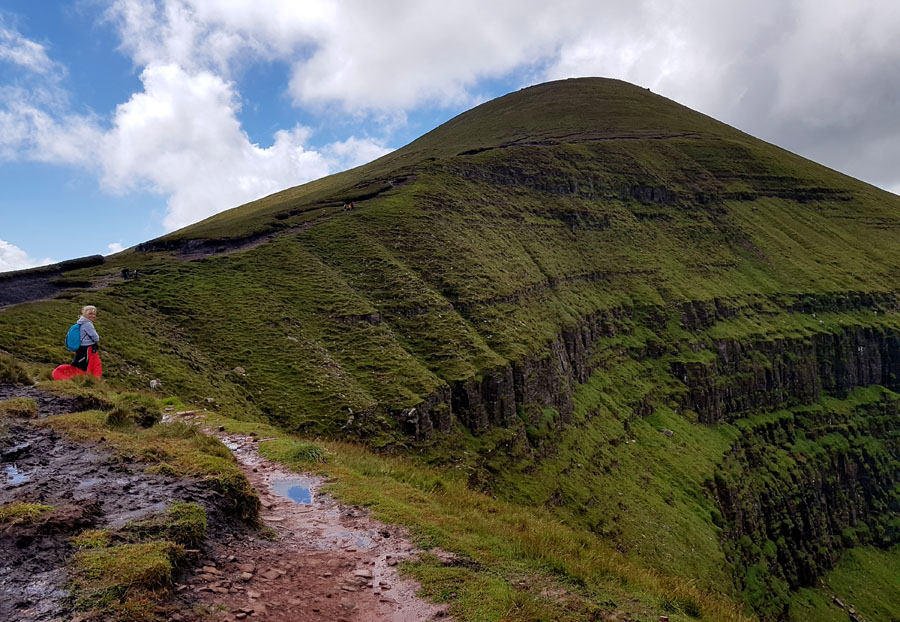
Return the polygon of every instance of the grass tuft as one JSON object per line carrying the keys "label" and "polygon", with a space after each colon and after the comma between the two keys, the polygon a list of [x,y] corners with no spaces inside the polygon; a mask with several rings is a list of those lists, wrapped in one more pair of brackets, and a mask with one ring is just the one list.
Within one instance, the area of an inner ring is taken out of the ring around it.
{"label": "grass tuft", "polygon": [[21,397],[8,400],[0,401],[0,416],[27,417],[35,417],[38,413],[38,407],[36,401],[30,398]]}
{"label": "grass tuft", "polygon": [[6,524],[13,525],[35,521],[43,515],[54,510],[54,506],[34,503],[20,502],[14,502],[12,503],[0,506],[0,524]]}
{"label": "grass tuft", "polygon": [[34,384],[25,368],[13,357],[4,353],[0,352],[0,383],[10,383],[28,385]]}
{"label": "grass tuft", "polygon": [[207,526],[206,512],[202,506],[191,502],[176,502],[169,507],[165,513],[143,520],[127,524],[123,531],[141,540],[154,539],[168,540],[187,548],[196,548],[201,545],[206,536]]}
{"label": "grass tuft", "polygon": [[183,548],[175,543],[166,541],[151,542],[119,545],[106,548],[89,548],[77,552],[72,560],[72,578],[71,583],[76,609],[84,610],[93,609],[110,613],[116,620],[152,620],[158,596],[154,592],[171,584],[177,566],[184,558]]}
{"label": "grass tuft", "polygon": [[108,547],[111,541],[112,535],[110,531],[106,529],[90,529],[84,531],[80,534],[71,538],[72,545],[79,549],[85,549],[104,548]]}

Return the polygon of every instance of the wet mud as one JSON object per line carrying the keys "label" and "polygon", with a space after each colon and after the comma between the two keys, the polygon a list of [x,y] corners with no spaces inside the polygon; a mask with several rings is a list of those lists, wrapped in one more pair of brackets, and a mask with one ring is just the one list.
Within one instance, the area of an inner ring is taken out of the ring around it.
{"label": "wet mud", "polygon": [[[373,521],[363,509],[338,504],[321,490],[325,484],[321,477],[290,472],[259,456],[257,438],[217,434],[232,451],[263,503],[261,522],[270,529],[261,531],[236,521],[221,508],[222,498],[198,480],[145,473],[146,464],[126,461],[100,446],[76,443],[33,420],[9,419],[0,422],[0,506],[18,501],[50,505],[55,508],[29,524],[0,525],[0,620],[64,621],[74,619],[67,587],[67,562],[75,552],[69,539],[89,528],[115,528],[162,511],[174,501],[193,501],[206,508],[209,527],[207,539],[191,566],[183,570],[172,587],[172,599],[159,605],[161,618],[184,622],[216,620],[366,622],[417,622],[447,618],[446,608],[418,599],[416,582],[399,577],[397,564],[419,553],[402,529]],[[0,399],[31,396],[39,405],[40,417],[82,410],[78,401],[31,387],[0,385]],[[202,426],[202,418],[186,418]]]}
{"label": "wet mud", "polygon": [[52,415],[83,411],[92,408],[92,404],[82,398],[60,395],[32,386],[25,386],[5,383],[0,385],[0,401],[21,397],[33,399],[37,403],[39,417],[44,417]]}
{"label": "wet mud", "polygon": [[259,495],[263,506],[261,521],[278,535],[272,542],[251,536],[213,545],[201,572],[177,587],[185,607],[178,615],[183,620],[194,620],[183,612],[201,602],[215,620],[289,621],[372,622],[419,622],[449,618],[445,607],[424,601],[416,596],[418,586],[414,581],[402,578],[396,570],[399,563],[419,553],[402,528],[385,525],[374,520],[362,508],[340,505],[321,490],[327,483],[319,476],[290,472],[260,456],[257,450],[259,438],[218,433],[219,438],[230,448]]}
{"label": "wet mud", "polygon": [[[0,429],[0,505],[16,502],[38,503],[53,506],[53,510],[30,523],[0,525],[0,620],[68,621],[71,617],[68,601],[66,563],[74,551],[69,539],[87,528],[118,528],[126,523],[164,510],[171,502],[179,500],[197,502],[206,508],[211,528],[223,530],[230,520],[217,508],[217,495],[200,481],[145,473],[146,464],[126,462],[100,447],[75,443],[32,421],[6,419]],[[2,395],[34,397],[41,400],[42,415],[68,412],[61,401],[23,390],[32,388],[1,386]]]}

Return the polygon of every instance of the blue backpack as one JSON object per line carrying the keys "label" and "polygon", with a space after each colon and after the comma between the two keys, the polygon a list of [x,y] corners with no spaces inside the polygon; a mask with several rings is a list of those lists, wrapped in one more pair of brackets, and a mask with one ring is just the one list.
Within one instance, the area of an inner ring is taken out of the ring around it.
{"label": "blue backpack", "polygon": [[70,351],[77,351],[81,344],[81,340],[80,325],[76,323],[70,327],[67,333],[65,342],[66,344],[66,348]]}

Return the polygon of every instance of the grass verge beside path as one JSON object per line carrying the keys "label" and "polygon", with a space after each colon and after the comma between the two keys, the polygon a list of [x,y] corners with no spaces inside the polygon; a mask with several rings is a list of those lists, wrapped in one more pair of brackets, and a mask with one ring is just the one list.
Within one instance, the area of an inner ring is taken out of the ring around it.
{"label": "grass verge beside path", "polygon": [[672,621],[696,619],[736,622],[748,620],[740,606],[721,596],[704,592],[682,579],[670,577],[638,566],[591,535],[567,527],[540,508],[515,506],[468,489],[463,476],[416,465],[402,457],[377,455],[363,447],[347,443],[306,441],[265,424],[241,422],[208,412],[206,423],[224,427],[228,433],[260,435],[259,452],[265,457],[299,471],[312,470],[331,478],[329,492],[344,502],[368,507],[378,520],[407,526],[419,546],[428,549],[437,547],[457,554],[460,561],[449,565],[429,556],[405,566],[405,571],[421,582],[423,596],[451,604],[451,614],[460,621],[485,621],[592,620],[602,613],[626,608],[635,620],[657,620],[659,614],[667,614]]}

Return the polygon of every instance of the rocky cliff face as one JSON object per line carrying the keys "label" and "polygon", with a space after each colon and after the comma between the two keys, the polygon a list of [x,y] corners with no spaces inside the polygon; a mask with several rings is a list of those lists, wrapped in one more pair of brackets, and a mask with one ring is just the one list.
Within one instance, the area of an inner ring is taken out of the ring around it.
{"label": "rocky cliff face", "polygon": [[849,327],[841,332],[816,334],[809,337],[744,343],[732,340],[717,340],[714,345],[718,354],[712,363],[672,363],[672,373],[688,387],[681,405],[697,412],[704,423],[728,421],[748,414],[792,405],[812,403],[824,395],[844,397],[855,388],[877,384],[896,390],[900,387],[900,335],[890,329]]}
{"label": "rocky cliff face", "polygon": [[[644,361],[654,360],[670,372],[671,384],[635,401],[631,417],[646,417],[660,398],[694,413],[699,424],[736,423],[744,433],[723,461],[709,489],[719,507],[723,546],[734,569],[738,589],[765,619],[784,616],[791,591],[811,585],[838,561],[844,548],[872,544],[885,547],[900,540],[900,495],[896,483],[900,475],[900,401],[876,388],[860,398],[857,389],[874,385],[900,391],[900,335],[891,318],[898,305],[893,296],[848,294],[780,300],[721,300],[666,308],[654,306],[614,309],[585,319],[580,326],[560,332],[543,356],[509,364],[480,378],[455,383],[406,420],[420,437],[451,427],[455,419],[477,432],[490,426],[523,428],[540,420],[542,407],[558,411],[554,426],[571,423],[574,393],[598,367],[609,364],[609,340],[642,331],[654,335],[613,348],[616,355]],[[802,318],[805,329],[798,334],[771,338],[712,338],[707,331],[717,323],[755,314],[770,317]],[[823,313],[843,313],[844,321],[819,322]],[[677,340],[665,331],[674,321],[684,331]]]}
{"label": "rocky cliff face", "polygon": [[[850,293],[832,296],[807,296],[788,301],[745,301],[723,300],[687,303],[673,308],[650,306],[611,309],[584,319],[579,326],[562,330],[548,346],[548,353],[486,372],[480,379],[459,380],[418,408],[413,418],[407,410],[401,417],[421,438],[435,431],[447,431],[452,425],[452,416],[472,430],[515,424],[517,411],[537,405],[556,408],[566,423],[571,417],[574,392],[602,363],[596,355],[596,345],[606,338],[632,333],[637,326],[664,333],[668,321],[676,321],[699,338],[687,347],[692,354],[706,354],[695,362],[678,359],[678,341],[652,338],[627,352],[633,359],[660,359],[669,356],[670,375],[684,386],[677,397],[680,408],[695,411],[702,423],[730,421],[750,414],[815,402],[824,396],[846,397],[853,389],[875,384],[900,391],[900,333],[891,324],[863,326],[848,321],[846,326],[822,328],[816,333],[817,313],[860,312],[877,319],[900,308],[900,303],[891,296]],[[704,339],[704,331],[719,321],[765,309],[771,314],[776,307],[780,313],[803,314],[810,322],[807,336],[758,339]]]}
{"label": "rocky cliff face", "polygon": [[412,412],[408,409],[397,415],[406,429],[421,438],[429,436],[433,432],[447,432],[455,419],[475,432],[491,426],[509,427],[520,424],[518,414],[528,412],[541,407],[555,408],[560,414],[562,423],[570,422],[573,409],[573,397],[577,384],[586,382],[597,365],[592,360],[594,343],[599,339],[616,335],[621,309],[590,317],[579,326],[562,331],[548,346],[549,352],[543,356],[510,363],[504,367],[486,372],[481,378],[456,381],[449,388],[432,396]]}
{"label": "rocky cliff face", "polygon": [[897,396],[883,393],[879,398],[866,397],[850,411],[835,404],[799,409],[748,426],[716,474],[713,489],[724,517],[723,544],[734,566],[743,597],[765,618],[785,619],[789,591],[815,585],[817,579],[834,565],[845,548],[862,545],[890,546],[900,540],[900,490],[897,485],[900,468],[900,440],[896,432],[900,417]]}

